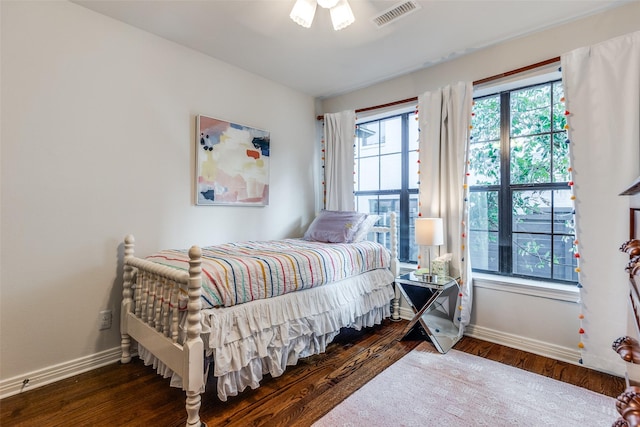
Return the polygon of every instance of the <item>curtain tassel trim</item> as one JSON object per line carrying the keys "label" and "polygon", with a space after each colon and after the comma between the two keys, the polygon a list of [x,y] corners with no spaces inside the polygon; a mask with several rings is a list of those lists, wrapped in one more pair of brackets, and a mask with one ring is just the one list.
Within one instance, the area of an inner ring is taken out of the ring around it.
{"label": "curtain tassel trim", "polygon": [[[583,286],[580,280],[580,271],[581,273],[580,265],[581,255],[579,251],[579,241],[576,239],[573,243],[573,256],[576,261],[576,266],[574,270],[578,275],[578,282],[576,286],[581,292]],[[575,222],[575,214],[576,210],[575,207],[576,195],[574,194],[575,188],[575,183],[572,178],[573,174],[573,167],[568,167],[568,171],[570,175],[570,180],[567,182],[572,191],[570,198],[574,203],[572,212],[574,224],[574,227],[577,229]],[[578,331],[579,339],[577,346],[582,352],[585,348],[583,337],[585,336],[586,332],[583,326],[583,322],[585,317],[582,311],[579,316],[580,323],[580,327]],[[567,131],[567,137],[564,142],[569,145],[571,141],[569,134],[570,132],[569,120],[572,115],[568,109],[565,109],[564,114],[566,122],[563,128]],[[564,96],[559,100],[563,103],[566,103],[566,98]],[[583,364],[583,359],[581,356],[577,363]],[[578,302],[582,305],[581,296]],[[584,310],[584,306],[582,306],[582,310]]]}

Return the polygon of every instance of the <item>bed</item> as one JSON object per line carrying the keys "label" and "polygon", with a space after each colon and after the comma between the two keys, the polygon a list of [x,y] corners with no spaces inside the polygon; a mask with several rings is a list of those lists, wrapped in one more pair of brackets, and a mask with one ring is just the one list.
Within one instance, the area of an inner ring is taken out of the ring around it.
{"label": "bed", "polygon": [[[396,225],[395,213],[388,216],[388,226],[375,226],[378,216],[324,210],[313,221],[303,238],[256,242],[241,242],[205,247],[192,246],[189,250],[164,250],[141,259],[134,255],[134,238],[130,234],[124,239],[123,297],[121,311],[121,363],[131,362],[133,342],[137,343],[137,354],[148,365],[153,365],[159,374],[171,378],[171,386],[182,388],[186,394],[187,427],[204,425],[199,418],[200,401],[209,375],[215,378],[218,397],[223,401],[242,392],[246,387],[257,388],[264,375],[279,376],[300,358],[322,353],[343,327],[360,329],[378,324],[385,318],[399,320],[399,300],[392,284],[398,271]],[[366,240],[372,233],[378,235],[377,241]]]}

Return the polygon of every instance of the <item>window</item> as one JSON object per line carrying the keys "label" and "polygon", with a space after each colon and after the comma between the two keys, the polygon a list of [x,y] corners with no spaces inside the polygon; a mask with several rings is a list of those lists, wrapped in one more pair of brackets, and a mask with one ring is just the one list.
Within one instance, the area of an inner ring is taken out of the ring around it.
{"label": "window", "polygon": [[414,221],[418,211],[418,124],[415,118],[415,112],[405,112],[392,114],[382,118],[359,121],[356,128],[355,161],[355,191],[356,211],[377,214],[383,218],[378,224],[389,225],[389,212],[396,212],[398,225],[398,258],[404,262],[416,262],[418,252],[413,239]]}
{"label": "window", "polygon": [[568,145],[565,124],[562,81],[558,80],[476,98],[473,110],[470,150],[469,203],[470,250],[473,269],[477,271],[561,282],[573,283],[577,281],[577,261],[573,252],[575,236],[572,194],[570,179]]}

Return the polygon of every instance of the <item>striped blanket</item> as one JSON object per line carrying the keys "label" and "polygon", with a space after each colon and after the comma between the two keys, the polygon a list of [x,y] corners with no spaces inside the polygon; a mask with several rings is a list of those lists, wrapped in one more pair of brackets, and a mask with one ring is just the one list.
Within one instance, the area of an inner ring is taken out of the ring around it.
{"label": "striped blanket", "polygon": [[[390,268],[390,255],[386,248],[376,242],[366,241],[355,243],[325,243],[295,239],[230,243],[202,248],[202,268],[203,272],[202,293],[203,308],[231,306],[255,300],[273,297],[295,291],[319,286],[380,268]],[[188,270],[188,250],[165,250],[146,258],[152,261],[183,270]]]}

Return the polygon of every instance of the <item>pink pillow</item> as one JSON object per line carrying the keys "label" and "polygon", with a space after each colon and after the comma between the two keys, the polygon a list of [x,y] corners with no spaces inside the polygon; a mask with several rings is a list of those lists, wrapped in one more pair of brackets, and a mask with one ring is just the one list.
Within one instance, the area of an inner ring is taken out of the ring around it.
{"label": "pink pillow", "polygon": [[345,211],[336,211],[322,210],[311,224],[304,235],[304,240],[335,243],[348,243],[352,242],[354,237],[366,215],[362,213]]}

